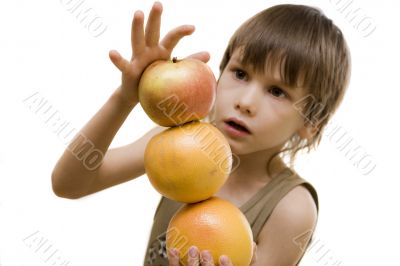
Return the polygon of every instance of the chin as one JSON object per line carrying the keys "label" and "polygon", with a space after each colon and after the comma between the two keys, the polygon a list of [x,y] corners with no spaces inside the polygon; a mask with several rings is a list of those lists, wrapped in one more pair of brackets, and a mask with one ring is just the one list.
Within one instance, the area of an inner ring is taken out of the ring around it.
{"label": "chin", "polygon": [[233,141],[231,139],[227,138],[229,144],[232,152],[232,154],[239,156],[244,155],[251,153],[252,152],[248,150],[247,147],[242,147],[241,144],[235,143],[233,143]]}

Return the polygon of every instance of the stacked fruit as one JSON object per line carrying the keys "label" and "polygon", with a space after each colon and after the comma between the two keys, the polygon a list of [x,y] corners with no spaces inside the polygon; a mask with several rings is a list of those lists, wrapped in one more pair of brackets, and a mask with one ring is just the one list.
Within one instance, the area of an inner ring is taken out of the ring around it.
{"label": "stacked fruit", "polygon": [[216,93],[216,80],[210,68],[204,62],[194,59],[188,59],[178,60],[174,59],[169,61],[157,61],[147,67],[141,78],[139,85],[139,102],[146,113],[156,124],[169,128],[154,136],[148,143],[145,150],[144,159],[145,170],[152,185],[159,193],[168,198],[180,202],[186,203],[173,217],[170,222],[167,233],[167,249],[176,248],[180,251],[182,263],[186,264],[188,250],[192,245],[196,246],[201,250],[206,249],[212,252],[215,264],[221,254],[227,255],[236,266],[249,265],[252,255],[252,234],[251,229],[245,217],[238,208],[228,201],[213,196],[222,186],[228,178],[232,165],[232,155],[229,144],[222,133],[212,124],[199,121],[207,116],[214,104]]}

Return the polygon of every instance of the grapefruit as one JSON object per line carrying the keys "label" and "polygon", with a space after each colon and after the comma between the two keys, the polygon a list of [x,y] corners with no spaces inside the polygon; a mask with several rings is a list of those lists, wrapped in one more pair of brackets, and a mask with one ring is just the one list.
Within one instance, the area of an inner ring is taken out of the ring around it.
{"label": "grapefruit", "polygon": [[174,248],[179,249],[180,258],[183,265],[187,265],[188,257],[188,250],[192,245],[197,246],[199,250],[206,250],[210,251],[213,257],[215,265],[218,265],[218,260],[221,255],[227,255],[235,266],[248,266],[251,262],[253,254],[253,237],[250,225],[242,212],[234,205],[228,201],[217,197],[211,197],[211,198],[201,202],[190,204],[186,204],[177,211],[170,221],[166,236],[166,246],[167,250]]}
{"label": "grapefruit", "polygon": [[168,198],[179,202],[192,203],[204,200],[216,193],[225,182],[229,175],[232,165],[232,154],[229,144],[222,133],[213,125],[209,123],[197,121],[192,121],[180,126],[169,128],[151,138],[146,147],[144,155],[144,164],[146,173],[152,185],[159,193]]}

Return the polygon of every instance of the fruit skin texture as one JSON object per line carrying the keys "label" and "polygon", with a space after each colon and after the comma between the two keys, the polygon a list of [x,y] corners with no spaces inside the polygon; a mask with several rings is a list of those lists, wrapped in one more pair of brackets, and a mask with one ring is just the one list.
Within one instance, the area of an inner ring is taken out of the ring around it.
{"label": "fruit skin texture", "polygon": [[186,265],[188,257],[188,249],[193,245],[197,246],[199,250],[209,250],[213,257],[215,265],[218,265],[218,260],[221,255],[227,255],[235,266],[249,266],[253,255],[253,246],[252,248],[253,238],[251,228],[244,214],[234,205],[228,201],[217,197],[213,197],[204,201],[196,203],[184,205],[177,211],[170,221],[166,236],[166,249],[176,248],[179,250],[181,262]]}
{"label": "fruit skin texture", "polygon": [[141,77],[138,88],[139,101],[143,109],[152,121],[161,126],[170,127],[180,125],[190,121],[203,119],[210,112],[216,96],[216,80],[214,75],[208,65],[199,60],[188,58],[181,60],[160,60],[156,61],[146,68]]}
{"label": "fruit skin texture", "polygon": [[232,153],[229,144],[224,136],[216,127],[209,123],[197,121],[192,121],[181,126],[169,128],[154,136],[147,144],[144,155],[144,164],[147,176],[155,189],[161,194],[168,198],[179,202],[190,203],[196,202],[207,199],[217,192],[227,179],[231,170],[232,164]]}

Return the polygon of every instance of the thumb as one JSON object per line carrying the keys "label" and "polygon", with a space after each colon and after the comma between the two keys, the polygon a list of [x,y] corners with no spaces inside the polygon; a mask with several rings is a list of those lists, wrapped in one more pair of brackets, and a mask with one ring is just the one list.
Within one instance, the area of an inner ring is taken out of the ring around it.
{"label": "thumb", "polygon": [[113,64],[122,72],[123,72],[125,68],[126,70],[126,66],[130,63],[120,55],[118,51],[114,50],[110,50],[112,51],[109,51],[109,57]]}
{"label": "thumb", "polygon": [[180,266],[180,259],[178,250],[174,249],[169,249],[167,254],[168,258],[169,266]]}
{"label": "thumb", "polygon": [[210,58],[210,54],[208,52],[202,51],[204,52],[199,52],[191,55],[186,58],[192,58],[197,59],[205,63],[207,63],[208,62]]}

